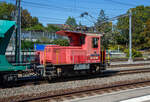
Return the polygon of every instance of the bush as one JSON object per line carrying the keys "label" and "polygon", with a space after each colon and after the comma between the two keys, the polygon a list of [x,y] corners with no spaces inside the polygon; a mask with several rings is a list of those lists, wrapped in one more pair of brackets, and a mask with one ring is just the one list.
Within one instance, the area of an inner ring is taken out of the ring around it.
{"label": "bush", "polygon": [[44,39],[46,40],[43,39],[42,41],[38,41],[34,42],[33,41],[23,40],[21,44],[21,47],[23,50],[28,49],[34,49],[34,44],[54,44],[62,46],[69,46],[69,43],[67,39],[59,39],[52,41],[49,40],[51,39]]}
{"label": "bush", "polygon": [[21,44],[21,49],[25,50],[26,49],[34,49],[34,42],[30,41],[22,41]]}
{"label": "bush", "polygon": [[51,43],[54,44],[62,46],[69,46],[69,43],[67,39],[58,39],[56,40],[55,40]]}
{"label": "bush", "polygon": [[[138,57],[142,57],[142,53],[136,50],[137,49],[132,49],[132,56],[133,58]],[[125,49],[124,52],[125,52],[127,57],[129,57],[129,49]]]}
{"label": "bush", "polygon": [[124,51],[125,47],[121,45],[109,45],[109,50],[118,50],[118,46],[119,46],[119,50],[122,51]]}

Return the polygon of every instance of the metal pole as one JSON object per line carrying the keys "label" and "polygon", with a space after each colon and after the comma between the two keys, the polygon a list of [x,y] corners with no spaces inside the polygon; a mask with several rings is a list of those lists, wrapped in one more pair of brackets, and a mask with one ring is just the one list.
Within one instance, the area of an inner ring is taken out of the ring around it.
{"label": "metal pole", "polygon": [[[18,63],[18,38],[17,29],[15,29],[16,33],[15,38],[15,63]],[[16,24],[18,21],[17,22],[18,18],[17,20],[18,17],[18,1],[16,0],[16,7],[15,14],[15,18]]]}
{"label": "metal pole", "polygon": [[129,57],[128,62],[131,63],[133,62],[132,57],[132,11],[130,9],[129,13],[130,11],[129,18]]}
{"label": "metal pole", "polygon": [[19,0],[19,27],[20,25],[19,29],[20,33],[19,34],[19,57],[20,61],[19,61],[21,64],[22,60],[21,47],[21,0]]}
{"label": "metal pole", "polygon": [[17,26],[18,40],[19,44],[18,42],[18,60],[20,64],[22,60],[21,57],[21,8],[20,4],[21,0],[17,0],[18,4],[18,13]]}

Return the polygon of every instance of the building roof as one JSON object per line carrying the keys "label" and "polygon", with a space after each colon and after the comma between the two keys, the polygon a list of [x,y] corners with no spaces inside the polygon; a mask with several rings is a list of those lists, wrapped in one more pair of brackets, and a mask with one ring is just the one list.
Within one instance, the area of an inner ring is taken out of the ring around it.
{"label": "building roof", "polygon": [[11,27],[16,25],[15,21],[1,20],[0,21],[0,37],[4,38],[2,37],[4,37],[6,33]]}
{"label": "building roof", "polygon": [[93,36],[103,36],[101,34],[89,33],[78,32],[70,31],[59,31],[55,33],[63,36],[68,36],[77,35],[78,33],[78,36],[84,36],[88,35]]}

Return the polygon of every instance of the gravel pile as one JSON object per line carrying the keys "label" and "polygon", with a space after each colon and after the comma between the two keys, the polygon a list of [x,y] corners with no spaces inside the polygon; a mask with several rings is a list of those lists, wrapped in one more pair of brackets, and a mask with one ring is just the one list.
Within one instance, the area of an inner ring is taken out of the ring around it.
{"label": "gravel pile", "polygon": [[84,86],[97,85],[107,84],[118,81],[122,81],[138,79],[143,79],[143,78],[145,79],[150,78],[150,73],[139,73],[141,74],[136,74],[120,76],[107,77],[101,78],[90,79],[82,80],[73,81],[65,82],[53,83],[38,85],[33,85],[21,87],[14,88],[2,89],[0,91],[0,98],[8,97],[12,96],[21,95],[25,95],[29,94],[45,92],[50,91],[58,90],[62,89],[75,88]]}

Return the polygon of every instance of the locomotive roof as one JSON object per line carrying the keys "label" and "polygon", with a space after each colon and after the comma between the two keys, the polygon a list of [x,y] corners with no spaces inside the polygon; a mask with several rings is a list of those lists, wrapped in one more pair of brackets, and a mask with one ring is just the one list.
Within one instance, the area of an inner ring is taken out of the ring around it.
{"label": "locomotive roof", "polygon": [[102,36],[102,34],[88,33],[79,32],[69,31],[58,31],[55,33],[63,36],[67,36],[76,35],[78,34],[80,36],[87,36],[85,35],[94,36]]}

